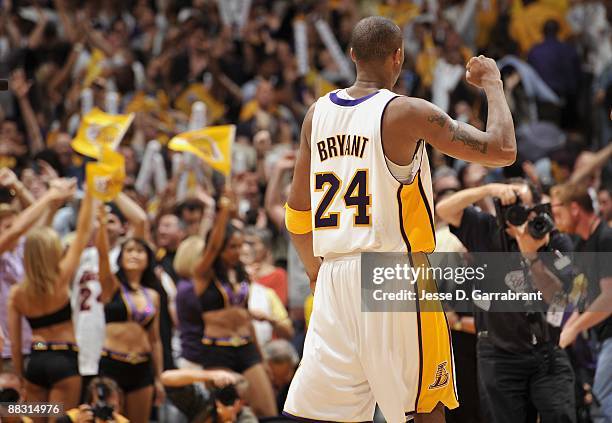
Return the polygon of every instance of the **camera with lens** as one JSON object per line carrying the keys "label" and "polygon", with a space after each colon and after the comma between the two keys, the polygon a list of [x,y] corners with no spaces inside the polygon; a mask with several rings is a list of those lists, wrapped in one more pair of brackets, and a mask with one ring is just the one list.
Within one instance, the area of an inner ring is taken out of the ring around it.
{"label": "camera with lens", "polygon": [[212,397],[219,402],[225,406],[230,406],[234,404],[236,400],[240,399],[238,392],[235,385],[228,385],[224,387],[212,390]]}
{"label": "camera with lens", "polygon": [[[500,228],[506,228],[508,223],[514,226],[519,226],[527,222],[527,229],[529,234],[535,239],[542,239],[554,229],[554,221],[552,215],[552,210],[549,203],[536,205],[532,207],[527,207],[522,203],[521,199],[517,194],[517,199],[514,204],[503,206],[499,198],[493,198],[495,206],[498,224]],[[502,229],[502,236],[505,237],[505,231]],[[531,214],[536,214],[533,218],[529,219]],[[507,239],[503,246],[507,247]]]}
{"label": "camera with lens", "polygon": [[96,403],[92,405],[92,410],[94,417],[105,421],[114,419],[113,415],[114,411],[114,407],[108,404],[107,399],[111,393],[109,389],[106,385],[100,383],[96,386],[95,390],[97,397]]}
{"label": "camera with lens", "polygon": [[[554,229],[554,222],[552,216],[552,210],[549,204],[539,204],[530,208],[523,206],[519,196],[516,203],[508,206],[503,206],[500,204],[502,215],[505,221],[515,226],[523,225],[528,220],[527,226],[529,234],[535,239],[542,239]],[[535,213],[535,217],[528,221],[531,213]]]}

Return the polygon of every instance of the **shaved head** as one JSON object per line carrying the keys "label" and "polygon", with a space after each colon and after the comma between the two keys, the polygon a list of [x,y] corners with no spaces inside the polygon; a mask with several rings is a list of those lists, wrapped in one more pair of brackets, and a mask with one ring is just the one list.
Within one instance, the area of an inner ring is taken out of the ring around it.
{"label": "shaved head", "polygon": [[350,43],[356,59],[363,62],[382,62],[402,46],[402,34],[400,28],[392,21],[386,18],[378,16],[373,16],[362,19],[358,22],[352,32]]}

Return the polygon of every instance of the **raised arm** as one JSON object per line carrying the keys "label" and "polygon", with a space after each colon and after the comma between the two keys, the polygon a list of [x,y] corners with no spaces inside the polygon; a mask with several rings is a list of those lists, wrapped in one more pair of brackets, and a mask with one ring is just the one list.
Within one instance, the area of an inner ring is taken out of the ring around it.
{"label": "raised arm", "polygon": [[30,148],[32,154],[42,151],[45,147],[39,124],[29,99],[28,94],[31,84],[26,79],[25,73],[23,69],[16,69],[11,76],[11,89],[15,95],[21,112],[26,125],[26,129],[30,143]]}
{"label": "raised arm", "polygon": [[60,72],[55,73],[48,84],[47,91],[52,98],[58,97],[61,98],[67,84],[70,80],[72,70],[80,54],[84,47],[80,42],[74,44],[68,58],[59,71]]}
{"label": "raised arm", "polygon": [[35,1],[34,6],[36,11],[37,17],[36,26],[29,35],[27,43],[29,49],[35,50],[39,47],[43,40],[44,34],[48,19],[46,15],[41,8],[39,4]]}
{"label": "raised arm", "polygon": [[232,191],[226,188],[226,193],[219,199],[219,209],[215,224],[201,256],[194,266],[194,275],[202,275],[210,269],[219,253],[221,249],[225,235],[227,223],[236,210],[236,203]]}
{"label": "raised arm", "polygon": [[0,23],[6,28],[6,32],[12,48],[16,49],[21,47],[22,41],[22,36],[19,29],[15,23],[13,19],[13,15],[11,12],[12,5],[10,1],[5,1],[0,6]]}
{"label": "raised arm", "polygon": [[21,183],[13,171],[8,168],[2,168],[0,171],[0,186],[5,187],[12,191],[17,199],[18,199],[22,207],[26,208],[33,204],[35,200],[33,196],[29,190]]}
{"label": "raised arm", "polygon": [[578,184],[583,182],[586,178],[594,173],[608,162],[612,156],[612,143],[609,143],[607,146],[596,152],[590,161],[584,166],[580,168],[575,170],[572,174],[568,182],[574,184]]}
{"label": "raised arm", "polygon": [[100,301],[105,304],[111,300],[114,293],[119,286],[119,283],[111,270],[109,252],[109,244],[106,223],[107,215],[104,205],[100,205],[97,211],[98,229],[95,244],[98,250],[99,270],[98,270],[101,287],[101,296]]}
{"label": "raised arm", "polygon": [[76,234],[60,264],[60,280],[63,285],[68,286],[79,263],[81,254],[86,246],[91,236],[92,226],[93,202],[93,198],[87,190],[84,197],[81,202],[77,223]]}
{"label": "raised arm", "polygon": [[[300,145],[295,166],[291,189],[287,203],[288,207],[294,210],[301,211],[311,211],[310,196],[310,142],[314,109],[314,104],[308,111],[304,119],[302,127]],[[303,263],[310,280],[313,290],[321,263],[321,259],[314,256],[312,231],[302,234],[298,234],[290,232],[291,239]]]}
{"label": "raised arm", "polygon": [[64,33],[69,42],[75,43],[78,37],[76,28],[73,17],[69,15],[66,0],[54,0],[54,5],[60,19]]}
{"label": "raised arm", "polygon": [[198,235],[204,238],[210,230],[211,230],[215,223],[215,214],[216,202],[206,189],[199,185],[196,185],[196,197],[200,199],[204,204],[204,209],[202,214],[202,218],[200,222],[198,231]]}
{"label": "raised arm", "polygon": [[40,199],[18,215],[16,219],[9,229],[0,233],[0,253],[4,252],[10,249],[16,241],[30,229],[41,217],[54,201],[64,201],[73,196],[76,186],[76,180],[61,179],[48,190]]}
{"label": "raised arm", "polygon": [[115,50],[111,44],[107,41],[101,31],[95,30],[89,21],[90,20],[84,19],[81,23],[84,30],[86,34],[87,40],[89,44],[92,48],[97,48],[103,52],[105,56],[109,58],[113,57]]}
{"label": "raised arm", "polygon": [[462,221],[464,209],[486,197],[490,196],[500,198],[503,205],[511,204],[516,201],[516,194],[521,188],[514,185],[501,184],[495,183],[463,190],[446,197],[437,204],[435,209],[438,216],[446,222],[455,227],[459,227]]}
{"label": "raised arm", "polygon": [[126,194],[121,191],[117,197],[116,196],[115,202],[120,211],[123,213],[133,229],[133,237],[140,238],[146,240],[147,242],[151,242],[150,238],[149,223],[147,214],[139,205]]}
{"label": "raised arm", "polygon": [[424,140],[442,152],[452,157],[489,166],[507,166],[515,162],[517,149],[512,116],[505,98],[500,73],[494,60],[480,56],[471,58],[466,67],[466,78],[469,83],[484,90],[487,98],[488,108],[486,131],[481,131],[468,124],[453,120],[446,113],[436,106],[424,100],[415,98],[400,97],[392,102],[384,116],[385,139],[405,140],[407,134],[411,140]]}

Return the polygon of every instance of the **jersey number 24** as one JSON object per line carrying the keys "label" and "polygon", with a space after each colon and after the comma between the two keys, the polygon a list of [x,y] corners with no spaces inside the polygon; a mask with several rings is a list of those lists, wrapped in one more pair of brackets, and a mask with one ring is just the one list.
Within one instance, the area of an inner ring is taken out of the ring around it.
{"label": "jersey number 24", "polygon": [[[340,212],[336,212],[328,211],[331,204],[342,188],[342,181],[335,173],[330,172],[315,173],[315,192],[325,191],[325,192],[316,210],[314,219],[315,229],[325,229],[338,228],[340,221]],[[371,217],[369,213],[369,208],[371,204],[371,196],[368,189],[368,181],[369,177],[367,169],[358,169],[348,184],[343,196],[344,203],[347,208],[355,208],[355,213],[353,217],[353,222],[354,226],[370,226],[371,222]]]}

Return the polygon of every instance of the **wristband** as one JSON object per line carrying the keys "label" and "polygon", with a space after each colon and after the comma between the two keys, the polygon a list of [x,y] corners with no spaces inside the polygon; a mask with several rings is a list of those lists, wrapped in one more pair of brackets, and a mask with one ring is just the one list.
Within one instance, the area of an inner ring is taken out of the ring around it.
{"label": "wristband", "polygon": [[293,209],[286,203],[284,207],[286,211],[285,214],[285,222],[287,229],[290,233],[297,234],[306,234],[312,231],[312,217],[311,210],[307,210],[303,211]]}
{"label": "wristband", "polygon": [[219,206],[222,208],[228,208],[230,207],[232,202],[231,201],[228,197],[222,196],[219,201]]}
{"label": "wristband", "polygon": [[16,183],[15,183],[13,187],[9,190],[10,194],[14,197],[19,195],[24,189],[24,185],[19,181]]}

